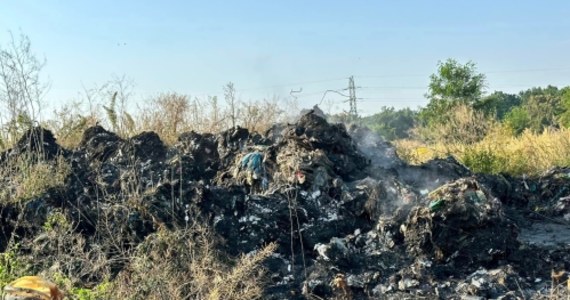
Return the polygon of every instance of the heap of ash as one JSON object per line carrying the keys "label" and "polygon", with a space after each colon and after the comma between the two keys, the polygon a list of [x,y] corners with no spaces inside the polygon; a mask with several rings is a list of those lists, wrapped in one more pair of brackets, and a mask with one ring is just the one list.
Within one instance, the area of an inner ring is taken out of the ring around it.
{"label": "heap of ash", "polygon": [[[264,299],[376,299],[380,298],[475,299],[524,299],[547,294],[552,285],[563,282],[564,278],[554,278],[551,272],[570,270],[570,169],[556,169],[536,178],[517,178],[475,174],[452,158],[434,160],[420,166],[411,166],[399,159],[392,146],[366,129],[329,123],[315,113],[306,113],[294,124],[276,125],[262,135],[239,127],[217,134],[182,133],[173,147],[166,146],[155,133],[146,132],[125,140],[99,126],[86,130],[79,146],[73,150],[60,148],[50,131],[36,128],[27,133],[18,144],[0,157],[2,163],[19,156],[36,153],[41,160],[54,160],[60,154],[72,168],[64,186],[50,189],[22,205],[8,202],[0,206],[2,235],[0,251],[4,251],[10,238],[38,242],[42,225],[54,211],[61,211],[74,223],[73,230],[83,236],[87,247],[103,247],[109,258],[115,254],[107,239],[120,240],[122,244],[134,248],[160,227],[175,229],[197,220],[209,225],[224,242],[219,247],[229,255],[251,254],[272,241],[278,244],[277,251],[264,262],[269,278]],[[10,178],[2,178],[3,189],[11,183]],[[50,260],[45,258],[44,263],[48,269]]]}

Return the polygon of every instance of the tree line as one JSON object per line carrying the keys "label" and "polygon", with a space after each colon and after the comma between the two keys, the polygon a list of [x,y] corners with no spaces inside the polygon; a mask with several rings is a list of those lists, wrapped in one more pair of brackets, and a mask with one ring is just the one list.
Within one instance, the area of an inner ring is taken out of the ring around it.
{"label": "tree line", "polygon": [[431,75],[428,90],[425,96],[429,101],[427,105],[418,109],[383,107],[379,113],[361,119],[362,123],[389,140],[414,138],[431,141],[451,139],[466,142],[475,142],[484,136],[489,129],[498,126],[509,131],[514,135],[518,135],[527,130],[537,133],[550,129],[570,127],[570,86],[562,87],[551,86],[543,87],[535,87],[513,94],[497,91],[486,95],[487,80],[485,75],[477,71],[476,64],[470,61],[463,65],[453,58],[438,63],[437,71]]}

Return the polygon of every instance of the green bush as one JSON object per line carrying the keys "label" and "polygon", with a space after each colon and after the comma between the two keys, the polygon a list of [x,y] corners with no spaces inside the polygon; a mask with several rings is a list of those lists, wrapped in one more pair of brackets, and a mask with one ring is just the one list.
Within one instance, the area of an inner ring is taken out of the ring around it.
{"label": "green bush", "polygon": [[0,292],[4,287],[4,286],[11,282],[23,274],[25,274],[25,271],[29,269],[26,265],[18,256],[18,252],[19,244],[11,244],[6,251],[0,254]]}
{"label": "green bush", "polygon": [[507,164],[507,159],[499,155],[494,151],[490,149],[478,149],[474,148],[468,148],[461,154],[460,159],[465,165],[473,171],[479,173],[483,173],[496,174],[501,173],[505,171],[504,169]]}

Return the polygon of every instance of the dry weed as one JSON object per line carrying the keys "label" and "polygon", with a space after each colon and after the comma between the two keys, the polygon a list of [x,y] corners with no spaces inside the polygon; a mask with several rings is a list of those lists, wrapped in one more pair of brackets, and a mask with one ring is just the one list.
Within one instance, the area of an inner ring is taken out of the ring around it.
{"label": "dry weed", "polygon": [[530,175],[539,174],[553,167],[570,165],[570,129],[551,129],[539,134],[528,131],[523,132],[520,136],[513,136],[504,127],[496,126],[479,142],[471,144],[461,143],[460,141],[445,143],[435,143],[429,144],[411,140],[399,140],[394,143],[401,158],[413,164],[419,164],[434,158],[452,155],[475,171],[491,173],[507,173],[515,175],[525,174]]}
{"label": "dry weed", "polygon": [[161,230],[150,236],[138,247],[126,269],[122,271],[115,283],[115,299],[258,299],[262,296],[264,271],[261,264],[276,248],[275,244],[270,244],[254,254],[242,256],[230,266],[226,257],[222,256],[216,249],[213,236],[205,227],[195,225],[190,228],[173,231]]}

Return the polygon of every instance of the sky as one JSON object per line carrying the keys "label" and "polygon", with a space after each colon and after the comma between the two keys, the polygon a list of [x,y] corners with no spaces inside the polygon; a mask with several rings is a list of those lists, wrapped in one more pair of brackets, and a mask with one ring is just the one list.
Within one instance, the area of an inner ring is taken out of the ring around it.
{"label": "sky", "polygon": [[9,41],[11,32],[29,36],[35,54],[48,60],[41,74],[51,86],[44,99],[52,108],[80,98],[83,90],[125,75],[133,84],[133,94],[130,101],[139,102],[164,92],[176,92],[196,97],[218,96],[223,99],[223,86],[230,81],[234,83],[239,98],[245,101],[274,98],[291,99],[291,90],[303,90],[294,94],[301,106],[308,107],[321,103],[325,110],[340,111],[349,109],[346,97],[324,91],[347,89],[349,76],[354,76],[359,114],[367,115],[380,111],[382,106],[407,107],[416,108],[427,103],[425,97],[430,75],[436,71],[438,61],[454,58],[463,63],[470,60],[477,64],[477,70],[487,75],[487,92],[498,90],[514,93],[530,87],[552,85],[565,86],[570,84],[570,0],[538,1],[439,1],[357,1],[304,1],[300,0],[280,1],[107,1],[63,1],[0,0],[0,47]]}

